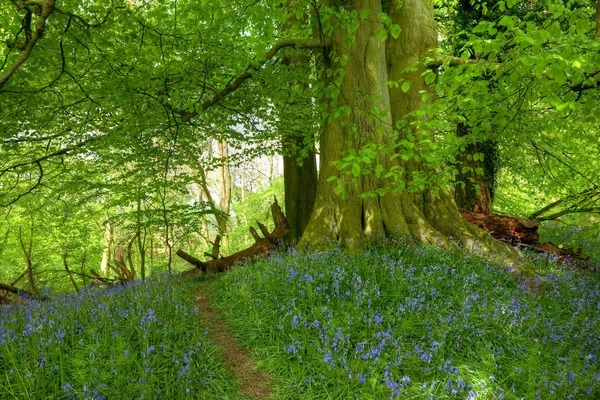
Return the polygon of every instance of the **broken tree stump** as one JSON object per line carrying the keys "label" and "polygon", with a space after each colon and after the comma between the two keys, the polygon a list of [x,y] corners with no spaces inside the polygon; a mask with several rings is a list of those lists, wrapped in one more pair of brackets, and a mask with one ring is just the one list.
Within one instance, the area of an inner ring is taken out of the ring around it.
{"label": "broken tree stump", "polygon": [[[268,232],[268,229],[262,224],[258,222],[259,228],[265,237],[261,237],[252,226],[249,229],[255,241],[251,246],[245,249],[226,257],[218,258],[214,258],[208,261],[202,261],[180,249],[175,253],[180,257],[197,268],[182,273],[183,276],[193,276],[205,272],[222,272],[231,269],[235,264],[268,256],[276,247],[280,243],[288,242],[290,230],[288,222],[279,205],[275,197],[271,208],[271,212],[273,220],[275,226],[272,232]],[[211,257],[215,254],[214,248]],[[219,241],[215,240],[216,246]]]}

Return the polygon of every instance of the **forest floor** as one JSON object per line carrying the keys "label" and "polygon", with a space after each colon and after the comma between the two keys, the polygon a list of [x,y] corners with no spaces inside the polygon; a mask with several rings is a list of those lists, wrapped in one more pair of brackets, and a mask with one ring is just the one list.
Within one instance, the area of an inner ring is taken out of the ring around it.
{"label": "forest floor", "polygon": [[256,364],[252,359],[248,350],[242,347],[238,342],[233,332],[229,329],[224,320],[217,310],[213,307],[210,295],[210,287],[215,281],[211,279],[201,281],[196,292],[196,299],[195,303],[198,308],[198,315],[203,325],[207,327],[208,337],[213,344],[223,349],[223,356],[226,367],[231,374],[233,376],[241,381],[241,389],[242,393],[246,398],[253,399],[265,399],[269,397],[272,391],[271,388],[270,377],[260,371]]}

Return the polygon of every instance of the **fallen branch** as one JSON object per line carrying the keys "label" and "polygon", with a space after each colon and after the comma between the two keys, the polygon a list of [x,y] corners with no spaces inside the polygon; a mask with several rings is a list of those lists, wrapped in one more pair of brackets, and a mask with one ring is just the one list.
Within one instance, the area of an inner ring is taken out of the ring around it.
{"label": "fallen branch", "polygon": [[23,297],[33,296],[33,294],[25,290],[22,290],[15,287],[9,284],[1,283],[0,284],[0,290],[4,290],[6,291],[17,295]]}
{"label": "fallen branch", "polygon": [[259,227],[266,237],[260,237],[254,228],[250,227],[249,229],[255,240],[254,244],[248,248],[226,257],[220,258],[213,258],[212,260],[204,262],[180,249],[176,254],[196,268],[185,272],[181,275],[188,276],[192,276],[207,272],[222,272],[230,269],[236,264],[246,261],[251,261],[255,259],[268,256],[276,247],[280,243],[285,243],[289,238],[289,226],[287,220],[275,198],[271,207],[272,215],[275,227],[270,234],[264,225],[259,223]]}

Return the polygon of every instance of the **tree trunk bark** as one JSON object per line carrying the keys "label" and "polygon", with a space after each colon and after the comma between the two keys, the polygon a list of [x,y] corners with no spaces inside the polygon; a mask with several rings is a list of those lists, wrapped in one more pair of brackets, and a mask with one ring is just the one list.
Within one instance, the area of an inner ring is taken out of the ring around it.
{"label": "tree trunk bark", "polygon": [[[319,248],[327,241],[352,249],[387,238],[398,239],[405,238],[410,242],[426,242],[454,250],[458,244],[464,247],[484,251],[501,259],[520,259],[518,252],[494,239],[483,231],[467,222],[460,214],[451,194],[442,189],[437,197],[427,190],[418,190],[413,193],[403,190],[390,191],[383,195],[365,197],[360,194],[386,188],[395,183],[369,173],[352,176],[341,172],[331,163],[352,151],[358,153],[368,144],[385,145],[391,140],[393,127],[403,126],[401,135],[411,131],[418,138],[418,134],[407,115],[423,106],[422,91],[433,92],[423,81],[424,66],[414,72],[404,73],[406,68],[426,56],[438,45],[432,3],[426,0],[405,0],[400,7],[399,0],[393,0],[389,11],[393,24],[398,24],[402,29],[397,39],[388,38],[387,45],[378,39],[378,32],[382,25],[376,18],[358,19],[358,29],[353,43],[344,42],[347,34],[342,25],[336,28],[330,38],[336,58],[329,61],[333,69],[342,68],[345,73],[339,89],[339,95],[329,102],[348,111],[347,115],[327,122],[321,134],[321,171],[313,213],[300,243],[302,247]],[[378,152],[377,157],[385,171],[401,168],[406,185],[410,186],[412,177],[421,172],[421,165],[414,158],[407,161]],[[354,10],[371,9],[371,17],[382,13],[381,0],[349,0],[342,3],[348,8]],[[387,81],[397,81],[402,78],[408,80],[412,86],[406,93],[400,88],[387,89]],[[345,197],[337,196],[328,178],[334,176],[344,184]],[[335,60],[347,60],[344,65]],[[328,6],[332,1],[323,1]]]}
{"label": "tree trunk bark", "polygon": [[103,253],[101,263],[101,272],[105,277],[109,273],[109,269],[108,264],[112,262],[112,253],[111,248],[113,240],[113,228],[109,220],[106,224],[103,247]]}
{"label": "tree trunk bark", "polygon": [[143,235],[142,235],[141,212],[141,199],[138,194],[137,206],[136,225],[136,231],[137,243],[138,251],[140,259],[140,272],[142,281],[145,281],[146,275],[146,237],[147,231],[145,225],[143,228]]}
{"label": "tree trunk bark", "polygon": [[219,196],[220,209],[224,215],[217,215],[216,218],[221,237],[221,241],[222,247],[226,249],[229,247],[228,234],[229,216],[231,200],[231,175],[229,165],[229,153],[228,144],[224,141],[217,141],[218,155],[220,159],[221,165],[218,170]]}
{"label": "tree trunk bark", "polygon": [[[306,228],[312,212],[317,189],[317,174],[316,153],[313,144],[308,150],[306,157],[302,157],[302,151],[305,147],[305,137],[310,136],[312,140],[314,136],[313,132],[298,131],[293,128],[287,129],[282,139],[284,175],[285,212],[290,229],[290,238],[292,242],[298,241]],[[310,61],[308,56],[301,54],[286,56],[282,63],[291,67],[306,68]],[[287,115],[287,111],[290,107],[284,107],[279,111],[282,121],[289,121],[296,117],[292,115]],[[310,104],[304,105],[308,108],[314,107]],[[298,159],[302,159],[302,164],[298,163]],[[291,23],[296,19],[292,19]]]}
{"label": "tree trunk bark", "polygon": [[29,283],[30,289],[31,294],[37,294],[37,290],[33,273],[33,267],[31,259],[32,245],[33,241],[34,227],[34,223],[32,218],[31,223],[30,235],[28,245],[26,246],[23,240],[22,231],[22,227],[19,227],[19,239],[23,252],[27,267],[27,275]]}
{"label": "tree trunk bark", "polygon": [[[491,141],[471,143],[457,158],[459,172],[456,179],[455,198],[458,207],[471,212],[491,214],[493,211],[493,194],[496,171],[496,167],[495,163],[497,150],[497,145]],[[457,125],[457,136],[462,137],[469,134],[468,129],[464,124]],[[484,160],[475,160],[474,157],[477,153],[483,154]],[[476,172],[479,168],[483,171],[483,175]]]}
{"label": "tree trunk bark", "polygon": [[290,228],[290,239],[294,242],[300,239],[310,219],[312,212],[316,194],[317,182],[317,171],[316,156],[314,151],[310,151],[308,157],[304,159],[302,165],[297,164],[298,153],[288,156],[284,156],[284,179],[285,207],[286,215]]}

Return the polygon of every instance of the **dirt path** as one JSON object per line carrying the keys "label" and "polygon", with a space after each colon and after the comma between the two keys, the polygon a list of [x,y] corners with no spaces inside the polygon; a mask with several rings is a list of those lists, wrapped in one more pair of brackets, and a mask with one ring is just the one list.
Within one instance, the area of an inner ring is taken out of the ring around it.
{"label": "dirt path", "polygon": [[252,399],[267,399],[271,393],[269,379],[269,377],[260,371],[250,357],[249,351],[240,346],[232,332],[229,330],[220,314],[213,308],[211,298],[206,294],[210,293],[210,286],[215,282],[212,280],[200,281],[196,295],[195,302],[198,308],[198,314],[201,321],[207,328],[209,338],[213,344],[222,348],[227,368],[232,375],[242,380],[241,390],[245,396]]}

